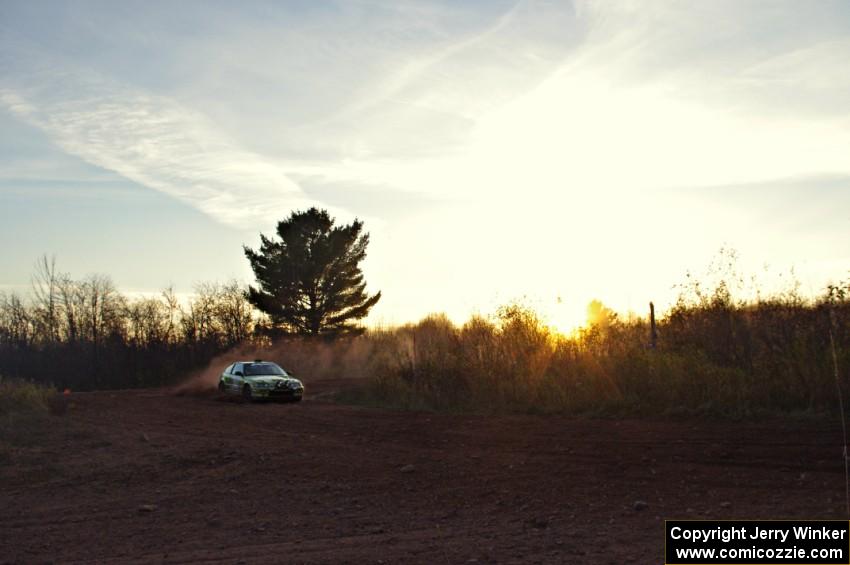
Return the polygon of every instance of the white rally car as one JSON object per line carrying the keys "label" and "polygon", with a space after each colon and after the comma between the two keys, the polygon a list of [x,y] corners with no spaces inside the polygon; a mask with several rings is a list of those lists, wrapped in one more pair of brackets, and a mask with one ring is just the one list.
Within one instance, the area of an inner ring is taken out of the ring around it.
{"label": "white rally car", "polygon": [[226,394],[240,395],[247,401],[258,399],[300,401],[304,393],[303,383],[289,374],[276,363],[260,360],[237,362],[227,367],[220,377],[218,387],[219,393]]}

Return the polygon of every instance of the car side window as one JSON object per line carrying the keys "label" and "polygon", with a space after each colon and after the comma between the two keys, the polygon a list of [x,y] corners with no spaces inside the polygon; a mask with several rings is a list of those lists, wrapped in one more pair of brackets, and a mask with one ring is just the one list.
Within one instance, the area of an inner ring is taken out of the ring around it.
{"label": "car side window", "polygon": [[242,363],[237,363],[232,366],[232,374],[236,375],[236,372],[241,371],[242,371]]}
{"label": "car side window", "polygon": [[232,364],[225,369],[225,374],[232,374],[235,364]]}

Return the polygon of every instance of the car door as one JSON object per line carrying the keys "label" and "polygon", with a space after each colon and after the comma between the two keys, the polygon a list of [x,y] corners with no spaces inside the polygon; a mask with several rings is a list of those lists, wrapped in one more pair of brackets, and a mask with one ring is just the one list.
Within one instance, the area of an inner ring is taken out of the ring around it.
{"label": "car door", "polygon": [[244,382],[244,377],[243,373],[244,369],[243,363],[235,363],[232,368],[232,372],[230,376],[230,390],[234,392],[241,392],[242,387]]}
{"label": "car door", "polygon": [[233,389],[233,373],[235,369],[236,364],[232,364],[227,367],[221,376],[221,380],[227,392],[231,392]]}

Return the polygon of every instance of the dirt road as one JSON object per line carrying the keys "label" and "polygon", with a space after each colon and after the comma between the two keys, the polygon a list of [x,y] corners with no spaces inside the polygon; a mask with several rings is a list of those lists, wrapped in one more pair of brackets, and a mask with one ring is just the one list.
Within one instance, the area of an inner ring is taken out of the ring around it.
{"label": "dirt road", "polygon": [[[250,405],[200,397],[176,397],[160,391],[75,394],[70,412],[14,450],[0,468],[0,562],[57,562],[396,563],[662,563],[664,518],[844,518],[844,484],[839,427],[809,422],[726,423],[577,419],[527,416],[493,417],[394,412],[344,406],[310,397],[300,404]],[[334,384],[312,382],[310,389],[321,396]]]}

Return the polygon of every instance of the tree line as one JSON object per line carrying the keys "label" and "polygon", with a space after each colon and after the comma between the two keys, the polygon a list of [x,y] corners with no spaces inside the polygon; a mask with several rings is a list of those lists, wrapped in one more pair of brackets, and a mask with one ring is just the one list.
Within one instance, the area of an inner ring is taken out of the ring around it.
{"label": "tree line", "polygon": [[263,322],[246,298],[246,288],[236,281],[197,284],[193,297],[181,304],[172,288],[165,288],[159,295],[132,298],[120,292],[107,275],[92,275],[77,279],[57,269],[55,260],[44,255],[36,265],[29,294],[0,293],[0,375],[7,378],[24,378],[80,390],[164,385],[174,381],[190,370],[204,365],[214,355],[255,337]]}
{"label": "tree line", "polygon": [[44,255],[36,264],[30,296],[0,293],[0,377],[22,378],[82,390],[130,387],[161,386],[175,381],[191,370],[205,365],[215,356],[241,343],[295,335],[330,339],[363,333],[358,323],[382,297],[380,292],[369,296],[360,264],[365,258],[369,239],[360,220],[338,226],[326,211],[314,208],[294,212],[277,224],[276,237],[262,236],[259,250],[243,249],[256,277],[256,286],[244,286],[237,281],[197,284],[192,298],[183,305],[170,287],[154,297],[131,298],[118,291],[108,275],[92,275],[79,280],[57,270],[55,260]]}

